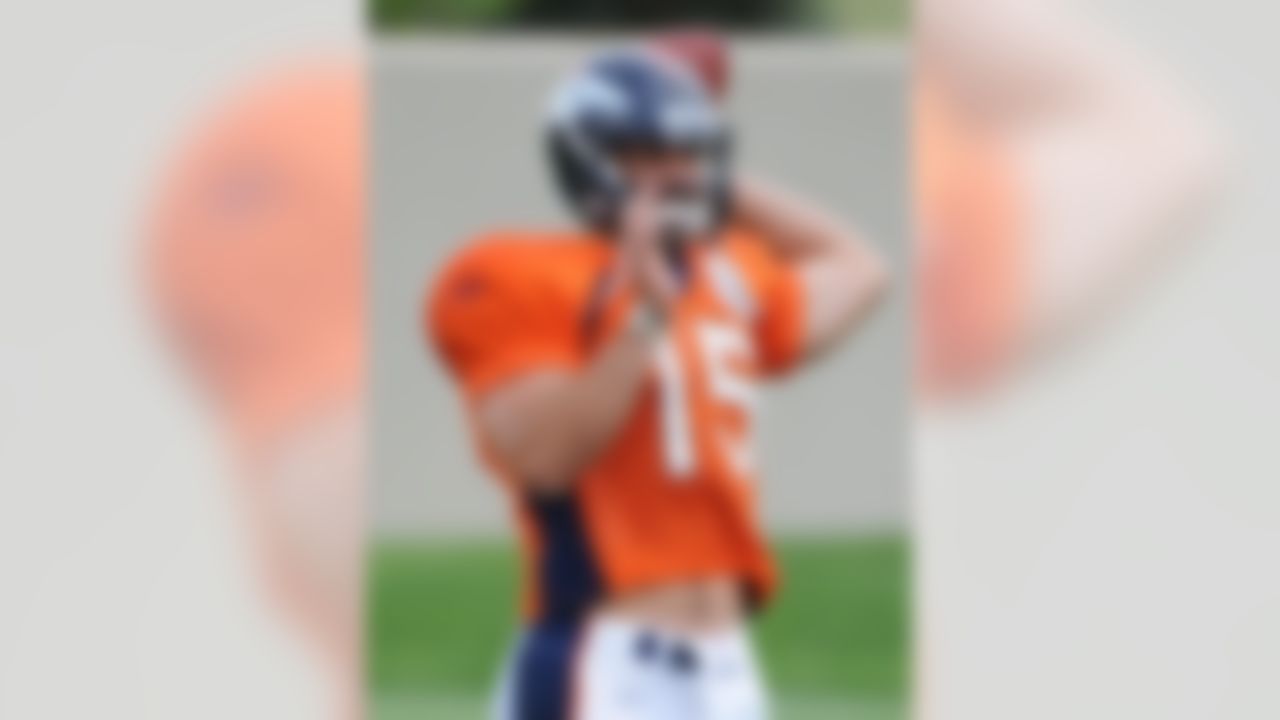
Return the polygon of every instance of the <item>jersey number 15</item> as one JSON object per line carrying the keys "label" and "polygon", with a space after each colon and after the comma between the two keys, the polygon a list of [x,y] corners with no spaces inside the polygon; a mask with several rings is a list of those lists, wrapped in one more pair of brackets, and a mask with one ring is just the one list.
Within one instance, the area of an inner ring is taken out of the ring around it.
{"label": "jersey number 15", "polygon": [[[758,400],[757,385],[745,370],[753,356],[753,348],[747,335],[739,325],[714,321],[701,321],[694,328],[695,357],[688,359],[699,364],[707,379],[707,391],[713,404],[734,409],[743,415],[747,431],[737,436],[724,426],[710,428],[714,445],[725,457],[734,471],[741,477],[750,477],[754,470],[754,440],[752,431]],[[661,343],[657,351],[656,364],[663,459],[668,474],[678,481],[686,481],[692,477],[699,464],[694,430],[688,367],[674,339],[668,335]]]}

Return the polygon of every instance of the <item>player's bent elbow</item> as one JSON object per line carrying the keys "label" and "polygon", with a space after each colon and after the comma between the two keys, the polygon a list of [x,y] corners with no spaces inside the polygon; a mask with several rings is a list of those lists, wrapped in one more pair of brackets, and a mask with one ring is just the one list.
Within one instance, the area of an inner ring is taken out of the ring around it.
{"label": "player's bent elbow", "polygon": [[848,337],[889,289],[890,275],[885,263],[875,253],[855,248],[851,249],[837,258],[813,268],[808,280],[809,297],[807,354],[811,357],[821,356]]}
{"label": "player's bent elbow", "polygon": [[558,494],[568,489],[577,473],[577,463],[573,462],[562,453],[544,452],[534,452],[524,459],[517,469],[519,480],[526,489],[538,494]]}
{"label": "player's bent elbow", "polygon": [[517,443],[511,443],[496,448],[496,452],[503,467],[514,480],[526,489],[539,494],[553,494],[566,490],[580,471],[581,462],[577,454],[563,442],[537,434],[532,434]]}
{"label": "player's bent elbow", "polygon": [[877,304],[888,293],[891,283],[891,276],[886,262],[880,254],[862,246],[855,252],[850,252],[845,261],[845,276],[849,306],[847,314],[850,321],[860,317]]}

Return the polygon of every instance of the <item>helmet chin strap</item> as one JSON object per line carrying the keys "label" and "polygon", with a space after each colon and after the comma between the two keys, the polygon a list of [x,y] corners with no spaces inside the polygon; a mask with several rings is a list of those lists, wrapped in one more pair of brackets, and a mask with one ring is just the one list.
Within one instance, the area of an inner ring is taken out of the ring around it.
{"label": "helmet chin strap", "polygon": [[690,277],[689,252],[693,244],[708,241],[713,235],[715,220],[709,197],[668,199],[663,202],[662,213],[662,250],[667,262],[681,286],[687,286]]}
{"label": "helmet chin strap", "polygon": [[690,244],[687,237],[669,228],[663,235],[661,239],[663,255],[681,289],[687,288],[690,278],[689,250]]}

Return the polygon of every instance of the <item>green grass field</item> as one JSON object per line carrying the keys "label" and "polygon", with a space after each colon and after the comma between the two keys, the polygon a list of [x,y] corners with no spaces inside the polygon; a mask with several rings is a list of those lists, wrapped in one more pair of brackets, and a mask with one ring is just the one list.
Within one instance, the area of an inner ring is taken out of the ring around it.
{"label": "green grass field", "polygon": [[[779,720],[887,720],[905,717],[908,618],[907,549],[902,539],[884,537],[867,539],[789,539],[778,544],[785,582],[779,600],[761,616],[756,632],[769,680],[778,698]],[[514,552],[503,544],[487,541],[384,544],[378,545],[371,562],[369,673],[375,720],[443,719],[466,720],[481,718],[497,667],[515,631],[516,570]]]}

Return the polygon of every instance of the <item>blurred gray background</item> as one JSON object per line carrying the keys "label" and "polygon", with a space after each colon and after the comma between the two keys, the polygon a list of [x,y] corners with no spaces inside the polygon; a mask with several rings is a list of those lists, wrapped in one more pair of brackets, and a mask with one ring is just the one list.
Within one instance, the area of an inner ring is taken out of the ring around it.
{"label": "blurred gray background", "polygon": [[[372,389],[373,531],[381,536],[503,534],[510,518],[500,492],[478,463],[457,394],[423,338],[420,316],[423,295],[438,268],[473,234],[497,226],[568,223],[544,166],[539,129],[546,95],[553,82],[604,39],[419,37],[412,40],[383,40],[376,46],[372,82],[373,118]],[[791,185],[852,219],[891,260],[895,283],[888,300],[853,340],[823,362],[767,389],[760,432],[764,513],[771,530],[793,533],[866,532],[900,528],[906,521],[908,373],[907,116],[905,55],[899,46],[854,44],[835,39],[795,38],[736,42],[734,102],[743,167]]]}

